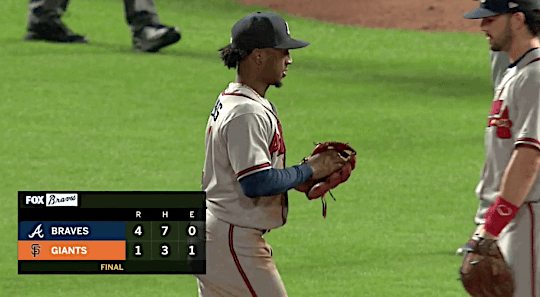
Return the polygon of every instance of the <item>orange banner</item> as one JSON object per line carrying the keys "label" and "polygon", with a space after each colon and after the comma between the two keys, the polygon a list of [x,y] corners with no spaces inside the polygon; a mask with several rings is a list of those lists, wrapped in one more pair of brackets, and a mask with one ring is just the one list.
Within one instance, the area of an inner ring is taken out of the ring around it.
{"label": "orange banner", "polygon": [[126,241],[37,241],[25,240],[23,241],[18,241],[18,260],[126,260]]}

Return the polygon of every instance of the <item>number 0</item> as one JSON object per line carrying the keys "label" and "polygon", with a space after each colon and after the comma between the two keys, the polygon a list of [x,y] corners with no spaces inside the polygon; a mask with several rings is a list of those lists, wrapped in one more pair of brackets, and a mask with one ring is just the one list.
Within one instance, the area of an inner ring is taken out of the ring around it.
{"label": "number 0", "polygon": [[189,226],[188,229],[188,235],[193,236],[195,236],[197,233],[197,228],[194,226]]}

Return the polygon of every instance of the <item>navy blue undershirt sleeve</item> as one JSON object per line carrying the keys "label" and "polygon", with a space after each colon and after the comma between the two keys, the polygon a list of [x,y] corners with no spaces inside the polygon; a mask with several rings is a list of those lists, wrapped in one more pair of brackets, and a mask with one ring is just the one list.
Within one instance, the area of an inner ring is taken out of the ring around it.
{"label": "navy blue undershirt sleeve", "polygon": [[300,165],[291,167],[284,169],[275,169],[273,168],[252,174],[239,180],[239,182],[245,195],[251,198],[281,194],[309,180],[313,173],[312,169],[305,163]]}

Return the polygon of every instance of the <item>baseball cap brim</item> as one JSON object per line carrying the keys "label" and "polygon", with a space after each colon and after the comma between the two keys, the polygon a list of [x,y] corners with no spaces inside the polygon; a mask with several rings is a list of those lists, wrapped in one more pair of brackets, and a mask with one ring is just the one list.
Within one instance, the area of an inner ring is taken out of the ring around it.
{"label": "baseball cap brim", "polygon": [[305,47],[309,45],[311,43],[309,42],[290,38],[273,48],[286,49],[296,49]]}
{"label": "baseball cap brim", "polygon": [[497,12],[484,8],[477,8],[463,14],[462,16],[467,19],[480,19],[485,17],[489,17],[499,15],[504,13],[500,12]]}

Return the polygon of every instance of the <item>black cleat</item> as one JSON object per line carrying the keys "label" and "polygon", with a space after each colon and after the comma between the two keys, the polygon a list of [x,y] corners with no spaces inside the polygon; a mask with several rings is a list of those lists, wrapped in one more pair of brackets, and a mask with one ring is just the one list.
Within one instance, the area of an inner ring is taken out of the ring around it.
{"label": "black cleat", "polygon": [[74,43],[86,43],[88,42],[85,36],[79,35],[72,32],[58,17],[53,18],[42,21],[35,23],[30,23],[28,26],[27,33],[24,38],[24,40],[31,41],[46,41],[51,42]]}
{"label": "black cleat", "polygon": [[148,52],[158,52],[162,48],[175,43],[179,41],[181,37],[179,30],[175,27],[169,27],[162,25],[150,25],[144,27],[141,29],[133,32],[133,48],[135,51]]}

